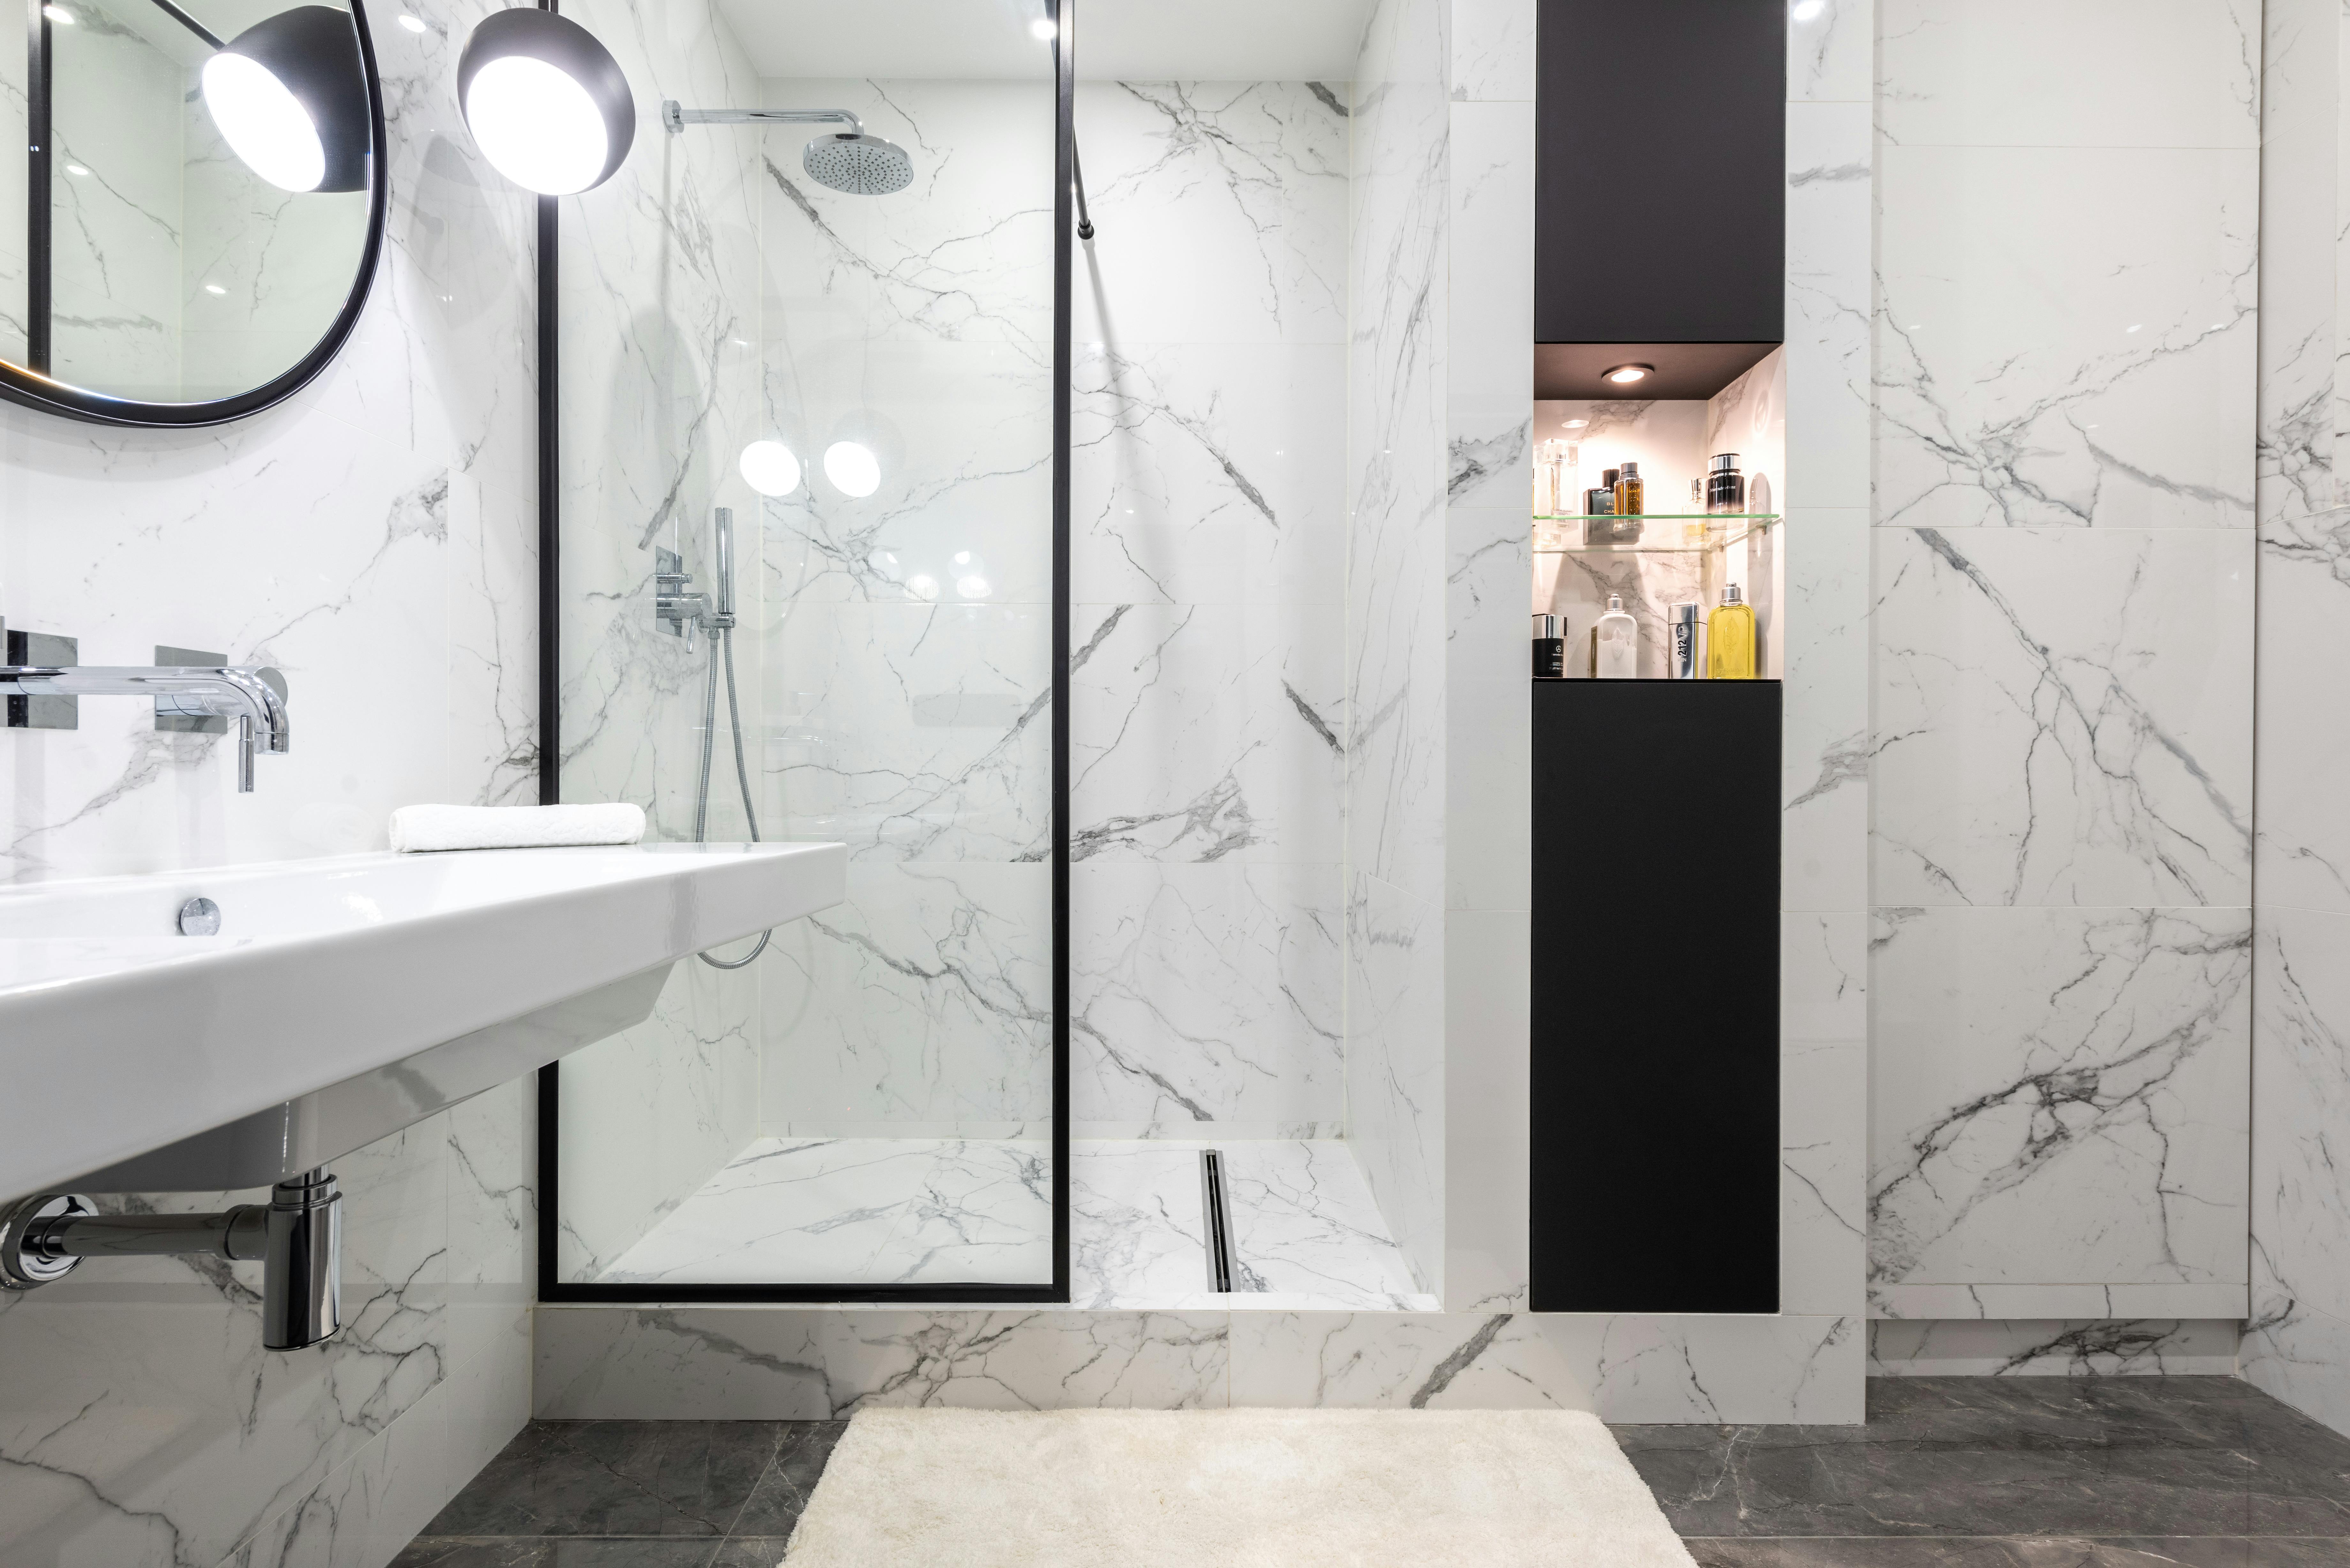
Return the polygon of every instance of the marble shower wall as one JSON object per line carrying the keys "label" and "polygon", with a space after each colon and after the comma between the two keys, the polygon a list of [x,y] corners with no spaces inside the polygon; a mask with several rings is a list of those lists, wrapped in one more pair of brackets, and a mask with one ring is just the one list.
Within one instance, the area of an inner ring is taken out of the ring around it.
{"label": "marble shower wall", "polygon": [[[677,136],[660,130],[660,101],[725,105],[755,101],[756,78],[714,11],[655,0],[586,0],[567,11],[613,48],[638,95],[639,138],[627,164],[606,185],[561,203],[563,797],[570,801],[629,800],[646,807],[654,839],[693,836],[706,680],[715,649],[665,634],[653,617],[655,551],[679,551],[700,590],[712,592],[714,508],[736,511],[740,608],[746,625],[758,625],[761,545],[753,495],[736,470],[736,456],[760,427],[758,134],[749,128],[702,126]],[[726,973],[690,961],[676,967],[650,1020],[567,1058],[560,1072],[558,1270],[567,1279],[593,1278],[756,1135],[760,969]],[[721,688],[709,834],[719,840],[744,836]],[[743,723],[755,749],[763,708],[755,631],[736,654]]]}
{"label": "marble shower wall", "polygon": [[[1348,251],[1351,351],[1347,369],[1346,787],[1346,1135],[1422,1291],[1444,1295],[1446,1040],[1446,642],[1451,547],[1447,539],[1451,230],[1456,215],[1450,87],[1453,18],[1443,0],[1380,0],[1370,19],[1353,81]],[[1482,410],[1496,452],[1496,504],[1515,508],[1516,552],[1524,552],[1530,371],[1511,399]],[[1531,360],[1530,335],[1522,331],[1507,350]],[[1522,640],[1523,576],[1510,599]],[[1508,223],[1508,197],[1496,192],[1496,219]],[[1479,760],[1504,774],[1507,755]]]}
{"label": "marble shower wall", "polygon": [[[1340,832],[1347,116],[1341,98],[1318,83],[1085,82],[1076,109],[1097,238],[1078,251],[1073,487],[1073,1116],[1082,1136],[1331,1137],[1341,1119]],[[1050,88],[1039,82],[768,82],[771,106],[841,102],[916,152],[919,203],[845,197],[813,185],[774,136],[766,171],[767,396],[772,434],[804,452],[849,434],[877,444],[888,477],[871,498],[843,497],[819,479],[768,508],[769,794],[785,831],[852,844],[849,904],[786,935],[766,969],[768,1131],[1011,1136],[1047,1115],[1050,538]]]}
{"label": "marble shower wall", "polygon": [[2257,524],[2261,600],[2253,957],[2252,1303],[2242,1355],[2248,1378],[2337,1428],[2350,1430],[2350,1187],[2334,1148],[2350,1121],[2350,837],[2333,784],[2350,745],[2328,633],[2350,607],[2350,500],[2340,448],[2350,414],[2340,367],[2345,348],[2342,224],[2350,211],[2350,107],[2344,99],[2343,51],[2350,37],[2341,6],[2310,0],[2268,0],[2262,126],[2262,296]]}
{"label": "marble shower wall", "polygon": [[1869,1235],[1872,1313],[1886,1317],[2230,1319],[2243,1313],[2251,1006],[2252,514],[2262,8],[2251,0],[2027,6],[2019,0],[1884,0],[1879,9],[1873,645],[1873,1135]]}
{"label": "marble shower wall", "polygon": [[[530,203],[478,161],[450,89],[462,38],[487,7],[416,0],[423,34],[387,27],[377,36],[390,116],[389,243],[357,336],[323,378],[279,410],[220,430],[132,433],[0,410],[0,610],[13,626],[78,636],[84,662],[148,664],[162,642],[277,665],[291,680],[295,751],[262,760],[256,794],[235,794],[231,753],[213,736],[158,733],[139,702],[88,700],[78,730],[0,736],[0,876],[13,881],[285,858],[383,846],[388,812],[407,802],[526,800],[534,764],[535,453]],[[0,1305],[0,1560],[141,1565],[385,1561],[527,1417],[533,1210],[529,1096],[512,1085],[338,1163],[346,1189],[346,1335],[321,1350],[282,1355],[260,1351],[255,1266],[124,1261]],[[221,1195],[172,1194],[130,1200],[174,1210],[212,1206]]]}

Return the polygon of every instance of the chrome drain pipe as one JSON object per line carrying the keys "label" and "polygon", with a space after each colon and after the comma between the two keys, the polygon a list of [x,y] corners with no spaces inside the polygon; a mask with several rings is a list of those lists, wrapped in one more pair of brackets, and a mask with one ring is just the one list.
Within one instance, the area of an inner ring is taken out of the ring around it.
{"label": "chrome drain pipe", "polygon": [[63,1277],[87,1257],[208,1254],[232,1261],[261,1261],[264,1264],[263,1345],[271,1351],[299,1350],[323,1342],[339,1332],[340,1196],[333,1176],[319,1168],[276,1184],[269,1203],[238,1206],[217,1213],[104,1215],[84,1195],[47,1194],[22,1199],[0,1217],[0,1287],[26,1291]]}

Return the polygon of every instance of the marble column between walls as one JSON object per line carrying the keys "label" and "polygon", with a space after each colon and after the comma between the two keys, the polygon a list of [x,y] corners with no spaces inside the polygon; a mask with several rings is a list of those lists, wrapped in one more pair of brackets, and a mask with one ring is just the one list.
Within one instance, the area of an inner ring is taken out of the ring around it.
{"label": "marble column between walls", "polygon": [[2341,6],[2311,0],[2268,0],[2262,112],[2262,281],[2258,511],[2260,597],[2252,1047],[2251,1309],[2241,1356],[2247,1378],[2338,1429],[2350,1430],[2350,1176],[2334,1152],[2350,1124],[2350,836],[2337,788],[2350,747],[2335,635],[2350,607],[2350,498],[2339,433],[2345,429],[2344,255],[2350,117],[2344,97],[2343,50],[2350,38]]}
{"label": "marble column between walls", "polygon": [[[2261,6],[2252,0],[2029,6],[2019,0],[1884,0],[1879,9],[1872,704],[1870,1311],[1879,1325],[1881,1364],[1935,1362],[1934,1321],[2016,1320],[2010,1355],[2158,1364],[2168,1334],[2184,1355],[2211,1355],[2207,1322],[2245,1312],[2251,952],[2253,467]],[[2084,1340],[2080,1321],[2120,1319],[2137,1326]]]}

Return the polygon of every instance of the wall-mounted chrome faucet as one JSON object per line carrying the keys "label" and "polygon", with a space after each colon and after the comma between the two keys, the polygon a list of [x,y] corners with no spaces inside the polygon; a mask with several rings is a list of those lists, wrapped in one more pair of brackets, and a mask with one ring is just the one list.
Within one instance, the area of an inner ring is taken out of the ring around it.
{"label": "wall-mounted chrome faucet", "polygon": [[[159,718],[235,720],[239,731],[239,792],[253,792],[255,752],[283,754],[291,750],[286,679],[275,669],[254,666],[90,667],[64,662],[0,665],[0,692],[10,698],[11,724],[19,707],[31,708],[32,700],[110,695],[151,699]],[[69,709],[59,717],[30,727],[72,728],[76,722]],[[70,639],[31,639],[36,649],[42,641],[72,647]],[[11,634],[12,647],[23,634]]]}
{"label": "wall-mounted chrome faucet", "polygon": [[326,1341],[339,1331],[340,1196],[334,1178],[321,1168],[275,1184],[268,1204],[244,1205],[209,1214],[101,1215],[86,1196],[51,1193],[25,1199],[0,1214],[0,1288],[23,1292],[61,1279],[86,1257],[202,1254],[264,1263],[263,1345],[273,1351],[302,1349]]}

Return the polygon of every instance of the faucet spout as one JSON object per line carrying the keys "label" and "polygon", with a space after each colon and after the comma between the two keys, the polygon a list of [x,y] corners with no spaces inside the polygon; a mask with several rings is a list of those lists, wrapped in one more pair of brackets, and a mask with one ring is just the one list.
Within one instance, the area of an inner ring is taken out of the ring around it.
{"label": "faucet spout", "polygon": [[291,750],[286,680],[277,670],[261,667],[159,667],[0,666],[0,694],[72,696],[130,696],[152,699],[159,713],[228,718],[237,722],[239,740],[239,791],[249,794],[254,788],[254,757],[258,750],[282,755]]}

